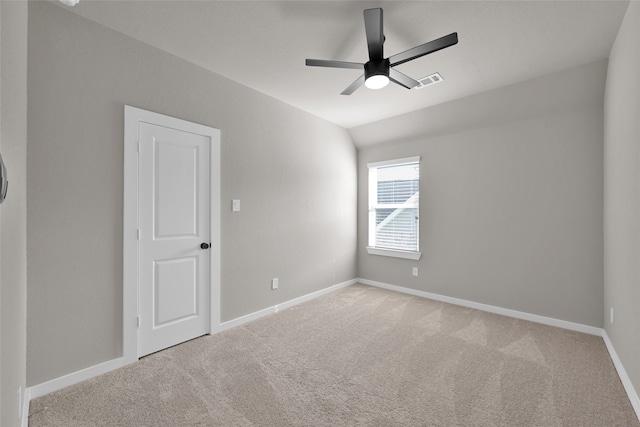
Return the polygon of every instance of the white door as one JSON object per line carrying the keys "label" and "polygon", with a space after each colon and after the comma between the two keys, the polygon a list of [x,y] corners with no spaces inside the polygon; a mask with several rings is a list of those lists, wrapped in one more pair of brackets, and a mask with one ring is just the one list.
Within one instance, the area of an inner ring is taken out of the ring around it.
{"label": "white door", "polygon": [[210,247],[211,242],[210,223],[210,137],[167,126],[142,122],[138,123],[139,151],[139,299],[139,334],[138,357],[144,356],[210,332]]}

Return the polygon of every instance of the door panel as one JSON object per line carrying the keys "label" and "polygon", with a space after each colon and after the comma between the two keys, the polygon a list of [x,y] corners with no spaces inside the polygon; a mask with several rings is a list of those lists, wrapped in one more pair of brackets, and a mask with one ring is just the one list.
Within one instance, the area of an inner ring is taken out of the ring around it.
{"label": "door panel", "polygon": [[156,182],[154,198],[155,214],[155,237],[197,236],[197,222],[198,194],[197,190],[198,178],[198,158],[199,160],[198,146],[177,145],[168,141],[162,141],[154,140],[154,150],[156,154],[156,164],[154,169]]}
{"label": "door panel", "polygon": [[210,144],[209,137],[154,124],[139,122],[140,153],[139,158],[139,200],[140,258],[139,312],[140,316],[139,341],[139,356],[143,356],[208,333],[210,324],[209,291],[210,263],[209,250],[201,248],[201,244],[210,242],[209,220]]}
{"label": "door panel", "polygon": [[154,282],[154,321],[153,325],[154,329],[165,325],[170,322],[181,321],[198,315],[198,280],[197,273],[198,267],[197,256],[189,258],[155,261]]}

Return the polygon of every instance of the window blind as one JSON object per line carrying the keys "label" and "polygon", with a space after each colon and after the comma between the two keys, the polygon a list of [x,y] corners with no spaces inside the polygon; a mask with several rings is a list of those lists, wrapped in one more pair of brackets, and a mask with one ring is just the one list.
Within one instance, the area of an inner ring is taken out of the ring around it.
{"label": "window blind", "polygon": [[370,168],[370,195],[371,201],[370,214],[370,246],[386,249],[408,251],[418,251],[419,245],[419,161],[408,163],[394,164]]}

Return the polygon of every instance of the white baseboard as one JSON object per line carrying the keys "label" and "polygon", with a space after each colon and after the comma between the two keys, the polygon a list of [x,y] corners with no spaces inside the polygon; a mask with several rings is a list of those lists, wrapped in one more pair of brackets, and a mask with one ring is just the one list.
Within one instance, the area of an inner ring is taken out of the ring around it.
{"label": "white baseboard", "polygon": [[267,315],[275,313],[282,309],[285,309],[301,303],[318,297],[353,284],[358,283],[358,279],[353,279],[312,293],[263,309],[220,324],[220,326],[217,332],[220,332],[258,319]]}
{"label": "white baseboard", "polygon": [[[216,332],[220,332],[238,326],[301,303],[354,284],[359,283],[443,302],[552,326],[585,333],[602,337],[623,385],[637,416],[640,420],[640,400],[609,338],[604,329],[499,307],[412,289],[365,279],[354,279],[281,303],[235,319],[222,323]],[[119,368],[128,364],[123,356],[46,382],[38,385],[26,388],[24,395],[22,427],[27,427],[30,400]]]}
{"label": "white baseboard", "polygon": [[22,408],[21,423],[21,427],[28,427],[28,419],[29,411],[31,396],[31,392],[30,388],[26,388],[24,393],[23,396]]}
{"label": "white baseboard", "polygon": [[441,295],[383,283],[366,279],[358,279],[356,282],[372,286],[439,301],[511,317],[566,329],[598,336],[602,337],[618,374],[637,417],[640,421],[640,399],[617,354],[605,330],[600,328],[542,316],[499,307]]}
{"label": "white baseboard", "polygon": [[638,418],[640,421],[640,399],[617,354],[614,347],[605,330],[603,330],[602,337],[604,341],[614,365],[631,403]]}
{"label": "white baseboard", "polygon": [[116,369],[126,365],[123,357],[122,357],[83,369],[79,371],[62,376],[34,386],[29,387],[30,398],[34,399],[69,386],[89,379]]}
{"label": "white baseboard", "polygon": [[[34,399],[69,386],[92,378],[132,363],[127,361],[123,356],[70,374],[65,375],[37,385],[29,387],[25,390],[25,405],[23,405],[23,413],[26,410],[27,415],[23,417],[23,426],[26,418],[28,423],[28,408],[30,400]],[[278,311],[315,298],[344,287],[357,283],[356,278],[348,281],[338,284],[329,287],[259,311],[222,323],[215,333],[240,325]]]}
{"label": "white baseboard", "polygon": [[365,279],[358,279],[359,283],[421,297],[475,309],[483,311],[534,322],[589,334],[593,335],[602,336],[603,329],[595,327],[538,315],[475,302],[467,300],[426,292]]}

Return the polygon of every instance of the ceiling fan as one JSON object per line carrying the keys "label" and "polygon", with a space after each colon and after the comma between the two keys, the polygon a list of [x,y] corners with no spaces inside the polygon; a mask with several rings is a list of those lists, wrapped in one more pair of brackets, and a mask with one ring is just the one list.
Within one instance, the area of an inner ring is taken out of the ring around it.
{"label": "ceiling fan", "polygon": [[369,55],[369,61],[365,63],[312,59],[306,59],[306,66],[354,69],[364,70],[364,73],[340,94],[345,95],[350,95],[363,84],[371,89],[379,89],[385,87],[391,81],[408,89],[418,86],[419,82],[393,68],[398,65],[451,46],[458,43],[457,33],[453,33],[389,57],[385,59],[383,55],[383,45],[385,38],[383,31],[383,10],[378,8],[364,10],[365,29]]}

